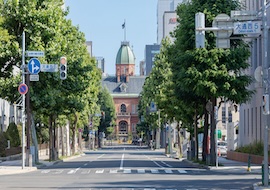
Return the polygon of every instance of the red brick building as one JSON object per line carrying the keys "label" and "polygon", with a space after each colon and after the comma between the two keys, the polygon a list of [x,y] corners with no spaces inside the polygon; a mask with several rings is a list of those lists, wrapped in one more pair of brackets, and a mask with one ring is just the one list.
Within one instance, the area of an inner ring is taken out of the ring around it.
{"label": "red brick building", "polygon": [[135,76],[135,57],[133,52],[129,46],[129,42],[122,42],[117,54],[116,59],[116,75],[103,77],[102,81],[102,85],[108,89],[113,98],[115,106],[117,117],[115,129],[115,135],[122,141],[130,140],[136,138],[137,138],[136,126],[139,121],[138,112],[137,112],[140,94],[143,85],[146,77],[144,76]]}

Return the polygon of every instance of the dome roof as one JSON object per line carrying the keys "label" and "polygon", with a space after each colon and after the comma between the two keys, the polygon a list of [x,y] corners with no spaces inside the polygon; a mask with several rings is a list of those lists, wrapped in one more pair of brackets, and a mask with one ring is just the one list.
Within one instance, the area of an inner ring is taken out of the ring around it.
{"label": "dome roof", "polygon": [[116,59],[116,64],[135,64],[135,57],[133,52],[130,47],[129,48],[128,42],[122,42],[120,49],[118,51]]}

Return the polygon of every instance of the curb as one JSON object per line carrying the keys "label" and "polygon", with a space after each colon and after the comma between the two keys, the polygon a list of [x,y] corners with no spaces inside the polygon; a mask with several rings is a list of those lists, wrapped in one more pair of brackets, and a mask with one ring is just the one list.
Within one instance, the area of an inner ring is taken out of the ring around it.
{"label": "curb", "polygon": [[192,162],[192,161],[185,159],[181,160],[191,165],[199,168],[206,169],[210,170],[210,167],[202,164]]}
{"label": "curb", "polygon": [[256,190],[270,190],[270,189],[269,185],[268,187],[262,187],[262,183],[261,182],[253,184],[253,189]]}
{"label": "curb", "polygon": [[51,161],[53,162],[42,163],[41,165],[35,166],[39,169],[50,166],[55,165],[61,163],[65,161],[71,160],[82,156],[86,154],[83,153],[82,154],[74,156],[72,156],[65,158],[61,160]]}

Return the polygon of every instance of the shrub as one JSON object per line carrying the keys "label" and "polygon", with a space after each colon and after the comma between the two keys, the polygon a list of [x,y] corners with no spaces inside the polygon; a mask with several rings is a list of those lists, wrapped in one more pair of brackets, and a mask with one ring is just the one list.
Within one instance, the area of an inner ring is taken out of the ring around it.
{"label": "shrub", "polygon": [[253,143],[252,143],[248,145],[241,147],[238,148],[234,151],[238,152],[247,153],[257,155],[263,155],[263,149],[264,147],[263,142],[255,142]]}
{"label": "shrub", "polygon": [[1,132],[0,130],[0,157],[5,157],[6,156],[5,152],[5,148],[6,149],[8,145],[7,141],[6,134],[5,132]]}
{"label": "shrub", "polygon": [[7,136],[7,139],[10,140],[10,146],[13,147],[18,147],[22,144],[21,143],[19,132],[17,126],[13,121],[12,123],[10,123],[6,132]]}

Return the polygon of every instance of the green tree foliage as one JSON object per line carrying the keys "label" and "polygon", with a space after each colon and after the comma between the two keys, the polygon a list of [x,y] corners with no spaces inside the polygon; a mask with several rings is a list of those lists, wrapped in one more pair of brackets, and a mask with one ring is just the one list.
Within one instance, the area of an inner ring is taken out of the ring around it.
{"label": "green tree foliage", "polygon": [[[67,58],[68,72],[66,80],[60,80],[59,73],[47,73],[43,72],[39,73],[39,82],[30,82],[29,90],[31,101],[31,112],[38,116],[42,115],[49,120],[48,125],[51,133],[58,116],[65,115],[70,121],[73,134],[73,142],[75,142],[75,135],[78,122],[82,126],[89,120],[89,115],[95,111],[101,76],[101,72],[97,69],[95,60],[89,56],[85,42],[86,42],[84,34],[80,32],[78,27],[73,26],[71,21],[65,18],[69,11],[62,11],[62,0],[41,0],[33,1],[23,0],[17,1],[7,0],[5,4],[1,4],[1,14],[4,19],[2,26],[5,28],[10,36],[14,36],[14,40],[22,47],[22,41],[21,37],[24,30],[26,37],[26,50],[36,50],[45,52],[45,57],[39,58],[42,64],[58,64],[60,57],[64,56]],[[9,63],[20,67],[21,61],[21,49],[18,48],[13,51],[11,57],[15,60]],[[26,64],[30,59],[26,58]],[[8,57],[8,53],[3,56]],[[9,96],[11,94],[5,93]]]}
{"label": "green tree foliage", "polygon": [[100,109],[103,115],[101,116],[100,125],[98,129],[99,132],[105,132],[105,135],[108,136],[113,131],[108,127],[114,126],[116,121],[116,113],[114,104],[113,99],[108,90],[106,87],[102,87],[101,91],[100,89],[98,104],[100,105]]}
{"label": "green tree foliage", "polygon": [[10,146],[13,147],[19,147],[21,145],[21,141],[19,133],[17,126],[13,121],[12,123],[10,123],[8,127],[6,132],[7,138],[7,140],[10,140]]}
{"label": "green tree foliage", "polygon": [[[5,19],[0,12],[0,37],[1,35],[0,43],[0,70],[1,70],[0,74],[0,78],[3,77],[9,77],[12,73],[13,66],[15,65],[19,66],[18,60],[16,61],[15,57],[18,57],[19,55],[19,43],[15,40],[16,38],[15,36],[11,35],[7,29],[5,29],[4,22],[5,24]],[[0,5],[0,10],[3,6],[3,2],[1,2]]]}
{"label": "green tree foliage", "polygon": [[[177,14],[179,18],[180,23],[174,32],[174,36],[176,39],[170,50],[172,56],[168,59],[172,62],[173,80],[176,85],[176,97],[181,98],[182,96],[181,92],[188,92],[188,94],[194,94],[194,98],[198,98],[197,105],[205,106],[207,100],[211,100],[214,106],[217,98],[222,97],[236,103],[242,103],[247,101],[252,95],[252,91],[248,90],[247,87],[251,82],[251,78],[242,72],[249,66],[247,60],[250,54],[248,45],[241,40],[231,40],[231,49],[219,49],[215,48],[215,38],[212,32],[206,32],[206,48],[202,49],[195,49],[195,31],[194,27],[195,23],[195,14],[198,12],[202,12],[206,14],[206,26],[210,27],[214,17],[221,13],[229,14],[231,10],[236,10],[239,6],[236,1],[226,1],[222,0],[214,1],[208,0],[202,1],[198,0],[194,0],[188,3],[180,5],[177,10]],[[211,160],[214,161],[215,150],[214,137],[215,122],[212,119],[211,136]],[[203,110],[199,113],[203,113]],[[204,141],[204,147],[206,145]]]}

